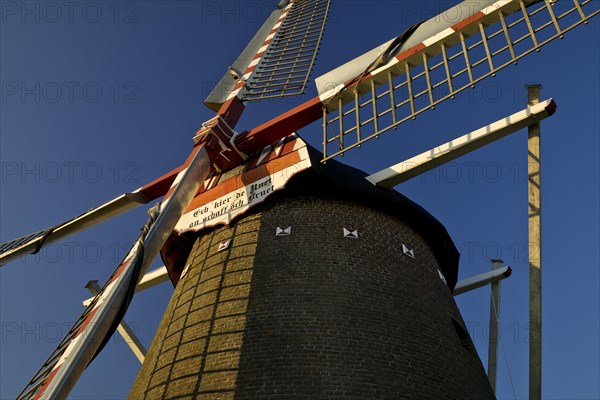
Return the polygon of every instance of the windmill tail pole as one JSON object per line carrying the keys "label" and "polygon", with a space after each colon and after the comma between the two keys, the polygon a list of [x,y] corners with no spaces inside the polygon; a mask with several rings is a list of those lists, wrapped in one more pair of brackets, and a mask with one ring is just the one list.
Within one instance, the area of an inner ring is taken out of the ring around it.
{"label": "windmill tail pole", "polygon": [[112,335],[126,311],[138,283],[150,266],[164,243],[210,171],[210,157],[204,146],[196,146],[187,160],[184,169],[180,172],[168,193],[159,210],[153,209],[154,213],[144,227],[142,233],[125,258],[117,268],[102,290],[82,315],[46,362],[18,397],[18,399],[61,399],[66,398],[82,373]]}
{"label": "windmill tail pole", "polygon": [[[530,357],[529,376],[529,399],[534,400],[541,400],[542,362],[542,292],[541,276],[542,272],[541,247],[541,179],[540,122],[528,126],[528,170],[529,238],[529,286],[530,308],[530,336],[529,353]],[[542,86],[537,84],[527,86],[528,94],[528,102],[530,106],[540,103],[540,91]]]}

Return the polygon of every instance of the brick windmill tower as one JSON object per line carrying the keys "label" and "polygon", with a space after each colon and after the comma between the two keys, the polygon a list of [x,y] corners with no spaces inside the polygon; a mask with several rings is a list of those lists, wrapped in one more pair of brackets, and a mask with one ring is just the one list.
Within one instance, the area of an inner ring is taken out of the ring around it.
{"label": "brick windmill tower", "polygon": [[[266,154],[272,161],[229,178],[240,180],[256,178],[273,165],[288,165],[287,159],[300,158],[307,168],[292,175],[283,189],[275,190],[273,183],[279,171],[241,187],[251,196],[268,197],[260,204],[233,218],[227,225],[206,227],[171,239],[162,252],[176,288],[132,391],[131,398],[175,398],[182,395],[203,398],[393,398],[398,392],[430,397],[457,395],[466,398],[494,398],[485,373],[450,292],[457,278],[458,254],[444,227],[423,209],[397,192],[372,186],[362,172],[334,161],[320,165],[320,154],[294,135],[285,139],[280,153]],[[209,205],[182,219],[187,227],[206,216],[235,206],[236,192],[200,203]],[[439,385],[423,385],[428,376],[438,377]]]}
{"label": "brick windmill tower", "polygon": [[[138,205],[164,197],[152,210],[139,238],[91,304],[18,398],[65,398],[94,356],[101,350],[125,314],[136,287],[159,252],[162,256],[175,290],[129,397],[137,399],[171,398],[238,399],[273,398],[494,398],[494,394],[452,296],[457,282],[458,253],[442,223],[391,187],[429,167],[418,163],[408,171],[372,176],[331,159],[395,127],[489,76],[598,13],[590,2],[575,2],[567,14],[556,14],[549,1],[517,0],[463,2],[451,10],[465,18],[455,24],[436,17],[416,25],[368,53],[316,79],[319,96],[254,129],[240,132],[234,130],[247,102],[302,93],[310,75],[326,23],[330,2],[326,0],[283,0],[205,102],[216,114],[194,136],[195,146],[185,163],[159,179],[60,225],[1,245],[2,263]],[[465,152],[553,113],[552,101],[530,109],[521,120],[512,120],[495,137],[487,136],[478,144],[468,143]],[[323,152],[308,146],[296,131],[323,118]],[[564,29],[558,24],[563,15],[581,15],[576,24]],[[541,10],[547,13],[549,22],[528,18]],[[550,26],[556,32],[540,34]]]}

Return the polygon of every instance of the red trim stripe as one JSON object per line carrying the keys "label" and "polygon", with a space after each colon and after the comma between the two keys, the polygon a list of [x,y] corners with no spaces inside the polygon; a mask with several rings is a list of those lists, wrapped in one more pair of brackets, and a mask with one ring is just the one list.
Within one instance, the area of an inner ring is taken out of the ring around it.
{"label": "red trim stripe", "polygon": [[477,20],[482,18],[486,15],[482,12],[480,11],[470,16],[458,23],[450,27],[456,31],[458,31]]}
{"label": "red trim stripe", "polygon": [[[255,70],[258,65],[258,62],[256,65],[250,66],[245,70],[244,75],[251,73]],[[282,22],[286,17],[290,9],[287,9],[278,20],[276,24]],[[261,59],[266,52],[267,51],[263,51],[256,54],[253,60]],[[264,41],[261,47],[262,48],[271,44],[273,39],[271,38]],[[278,31],[280,29],[281,25],[279,27],[275,28],[270,31],[269,35],[275,35]],[[235,90],[239,89],[244,85],[243,84],[239,87],[236,86]],[[291,5],[294,2],[290,2]]]}
{"label": "red trim stripe", "polygon": [[96,307],[90,312],[73,337],[72,341],[73,340],[81,334],[89,324],[92,319],[97,312],[99,308],[100,307]]}
{"label": "red trim stripe", "polygon": [[[180,173],[189,166],[192,160],[197,153],[200,149],[202,147],[195,147],[190,154],[188,158],[184,163],[182,171]],[[175,190],[177,188],[178,184],[176,185],[172,185],[165,196],[165,199],[169,198]]]}
{"label": "red trim stripe", "polygon": [[115,273],[108,282],[106,286],[110,284],[120,277],[123,271],[132,259],[133,255],[132,255],[124,261],[119,267]]}
{"label": "red trim stripe", "polygon": [[143,194],[149,201],[154,200],[162,196],[167,193],[179,172],[184,169],[183,164],[159,178],[147,184],[138,191]]}
{"label": "red trim stripe", "polygon": [[40,399],[49,385],[54,377],[57,373],[61,366],[57,366],[44,378],[44,382],[42,385],[36,393],[32,398],[32,400],[35,400]]}
{"label": "red trim stripe", "polygon": [[[284,155],[279,158],[280,162],[264,165],[261,164],[259,168],[255,168],[237,176],[228,179],[209,191],[195,197],[186,210],[185,213],[189,212],[206,204],[230,193],[249,184],[280,171],[291,165],[295,164],[301,161],[300,154],[296,151]],[[290,147],[293,149],[293,145]]]}
{"label": "red trim stripe", "polygon": [[249,131],[242,137],[236,141],[237,148],[246,154],[250,154],[273,143],[286,136],[301,129],[309,124],[322,118],[323,112],[323,105],[319,97],[315,97],[301,105]]}
{"label": "red trim stripe", "polygon": [[395,56],[400,61],[409,57],[417,53],[426,48],[426,47],[423,43],[419,43],[411,48],[402,52]]}

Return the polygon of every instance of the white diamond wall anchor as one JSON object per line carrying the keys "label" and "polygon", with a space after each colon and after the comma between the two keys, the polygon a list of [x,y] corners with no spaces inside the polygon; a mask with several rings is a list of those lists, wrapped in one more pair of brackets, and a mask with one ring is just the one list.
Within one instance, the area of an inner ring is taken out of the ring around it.
{"label": "white diamond wall anchor", "polygon": [[446,284],[447,286],[447,282],[444,275],[443,274],[440,270],[437,270],[440,280],[444,282],[444,284]]}
{"label": "white diamond wall anchor", "polygon": [[231,243],[231,239],[228,240],[220,242],[218,248],[218,252],[224,251],[225,250],[229,248]]}
{"label": "white diamond wall anchor", "polygon": [[276,229],[276,236],[287,236],[291,235],[291,231],[292,227],[290,226],[278,226]]}
{"label": "white diamond wall anchor", "polygon": [[407,246],[403,243],[402,246],[402,250],[404,254],[412,258],[415,258],[414,249],[411,248]]}
{"label": "white diamond wall anchor", "polygon": [[343,233],[344,237],[358,239],[358,231],[357,229],[353,229],[343,228]]}
{"label": "white diamond wall anchor", "polygon": [[187,265],[186,265],[182,272],[180,276],[180,279],[184,277],[188,272],[191,265],[189,264]]}

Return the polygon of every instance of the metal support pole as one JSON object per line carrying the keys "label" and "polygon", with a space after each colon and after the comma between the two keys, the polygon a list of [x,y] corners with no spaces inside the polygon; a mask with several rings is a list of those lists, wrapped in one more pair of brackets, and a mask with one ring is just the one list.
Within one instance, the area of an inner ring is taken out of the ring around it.
{"label": "metal support pole", "polygon": [[[136,357],[143,364],[146,354],[146,350],[133,331],[126,322],[122,320],[117,329],[120,335],[121,335]],[[97,295],[101,289],[97,281],[89,281],[85,286],[93,295]]]}
{"label": "metal support pole", "polygon": [[513,270],[508,266],[491,271],[481,274],[462,280],[457,283],[453,292],[453,296],[457,296],[471,291],[482,287],[497,281],[505,279],[511,276]]}
{"label": "metal support pole", "polygon": [[[529,400],[541,400],[542,360],[542,326],[541,317],[542,313],[541,272],[541,191],[540,124],[536,123],[529,126],[528,131],[528,206],[529,213],[528,217],[529,227],[529,267],[530,315],[529,330],[530,335],[529,356],[530,360],[529,373]],[[528,95],[528,104],[533,105],[539,103],[540,90],[542,86],[538,84],[527,85]]]}
{"label": "metal support pole", "polygon": [[[148,289],[164,282],[169,281],[169,277],[168,272],[165,266],[161,266],[145,274],[142,278],[138,284],[135,289],[135,293]],[[83,304],[86,308],[93,301],[94,296],[83,301]]]}
{"label": "metal support pole", "polygon": [[[499,326],[500,302],[500,281],[491,282],[490,316],[489,331],[488,365],[488,378],[493,391],[496,393],[497,363],[497,352],[498,348]],[[495,258],[492,262],[492,271],[498,270],[502,267],[503,261]]]}

